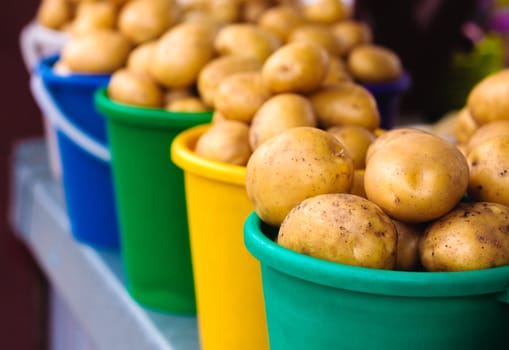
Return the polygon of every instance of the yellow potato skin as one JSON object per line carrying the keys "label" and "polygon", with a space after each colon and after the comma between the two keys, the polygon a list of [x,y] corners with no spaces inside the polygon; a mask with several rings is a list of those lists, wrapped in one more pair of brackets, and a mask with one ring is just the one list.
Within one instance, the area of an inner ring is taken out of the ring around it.
{"label": "yellow potato skin", "polygon": [[169,103],[164,108],[169,111],[180,112],[191,112],[189,113],[205,112],[209,110],[201,100],[200,98],[196,97],[187,97],[175,100]]}
{"label": "yellow potato skin", "polygon": [[290,128],[300,126],[309,126],[316,127],[317,121],[311,104],[308,99],[301,95],[288,93],[274,95],[262,104],[255,114],[250,125],[249,139],[251,147],[254,150],[261,144],[270,138]]}
{"label": "yellow potato skin", "polygon": [[169,1],[165,2],[159,1],[131,0],[121,8],[118,18],[118,27],[120,31],[134,43],[139,44],[156,39],[168,29],[174,22],[176,18],[175,4]]}
{"label": "yellow potato skin", "polygon": [[456,146],[433,134],[413,132],[401,135],[386,143],[373,154],[367,162],[365,173],[365,189],[368,198],[377,204],[393,218],[404,222],[415,223],[430,221],[443,215],[453,208],[462,198],[467,189],[469,178],[469,169],[466,159]]}
{"label": "yellow potato skin", "polygon": [[213,42],[214,34],[214,29],[212,25],[206,23],[196,22],[183,22],[172,27],[159,38],[153,54],[152,63],[150,67],[150,74],[162,85],[169,88],[189,87],[195,84],[201,70],[210,60],[214,54]]}
{"label": "yellow potato skin", "polygon": [[381,83],[391,81],[400,77],[403,72],[403,67],[398,55],[388,48],[372,44],[363,44],[357,46],[350,51],[347,60],[347,65],[351,74],[355,79],[364,83]]}
{"label": "yellow potato skin", "polygon": [[282,42],[286,42],[289,35],[295,28],[306,23],[304,19],[298,10],[292,6],[284,5],[278,5],[265,10],[259,17],[257,22],[259,26],[268,30],[269,30],[278,36]]}
{"label": "yellow potato skin", "polygon": [[278,244],[294,251],[321,259],[351,265],[382,269],[394,269],[396,257],[397,233],[391,219],[375,204],[363,198],[351,194],[337,193],[331,193],[314,196],[303,201],[293,208],[287,216],[280,227],[277,239]]}
{"label": "yellow potato skin", "polygon": [[39,5],[37,10],[36,17],[37,21],[42,25],[48,28],[56,30],[60,30],[63,26],[71,21],[73,15],[72,6],[65,0],[42,0]]}
{"label": "yellow potato skin", "polygon": [[113,73],[107,88],[108,90],[108,95],[112,100],[120,103],[134,106],[158,108],[162,107],[163,96],[162,92],[153,80],[152,80],[146,75],[130,71],[126,69],[119,69]]}
{"label": "yellow potato skin", "polygon": [[151,41],[139,45],[132,50],[127,58],[126,67],[131,71],[140,73],[150,75],[150,67],[153,53],[156,45],[156,41]]}
{"label": "yellow potato skin", "polygon": [[427,227],[419,244],[419,253],[422,264],[427,271],[461,271],[483,269],[509,264],[509,207],[497,203],[481,202],[462,203],[449,213]]}
{"label": "yellow potato skin", "polygon": [[345,53],[349,53],[352,49],[359,45],[371,43],[373,35],[369,26],[365,23],[360,21],[352,20],[344,20],[331,25],[331,30],[334,35],[342,42],[342,46],[344,47]]}
{"label": "yellow potato skin", "polygon": [[281,41],[275,34],[259,26],[249,23],[231,23],[221,28],[218,32],[214,40],[214,49],[221,55],[227,55],[232,54],[255,58],[263,62],[278,48],[281,46]]}
{"label": "yellow potato skin", "polygon": [[473,118],[478,125],[483,125],[496,120],[509,120],[509,115],[507,112],[509,109],[509,99],[506,98],[509,94],[509,69],[506,69],[493,73],[482,80],[471,90],[467,99],[467,106]]}
{"label": "yellow potato skin", "polygon": [[197,87],[201,97],[206,104],[211,107],[214,107],[214,98],[217,87],[223,79],[232,74],[245,71],[256,71],[261,70],[262,63],[259,59],[252,57],[248,57],[233,55],[227,55],[214,58],[205,65],[199,74],[197,82]]}
{"label": "yellow potato skin", "polygon": [[494,202],[509,205],[509,134],[498,136],[483,142],[469,151],[467,158],[470,169],[470,175],[468,189],[468,193],[472,200]]}
{"label": "yellow potato skin", "polygon": [[395,269],[397,270],[410,271],[415,271],[420,267],[419,246],[420,240],[423,234],[421,225],[413,225],[399,221],[393,219],[393,222],[396,228],[398,238],[397,243],[397,249]]}
{"label": "yellow potato skin", "polygon": [[231,164],[244,166],[247,162],[251,154],[251,150],[248,141],[248,126],[244,123],[232,120],[223,120],[213,124],[198,140],[195,149],[196,154],[204,158],[215,161]]}
{"label": "yellow potato skin", "polygon": [[345,50],[341,42],[331,31],[327,26],[314,23],[307,24],[304,24],[294,29],[289,35],[286,42],[312,42],[321,45],[332,56],[338,57],[342,55]]}
{"label": "yellow potato skin", "polygon": [[477,123],[473,118],[470,112],[467,107],[463,107],[458,113],[455,119],[455,122],[453,128],[453,134],[458,144],[466,144],[470,138],[476,131],[480,127]]}
{"label": "yellow potato skin", "polygon": [[363,127],[352,125],[346,125],[342,126],[335,126],[326,130],[334,135],[346,148],[353,161],[354,167],[356,169],[365,169],[365,160],[367,151],[370,145],[375,141],[376,137],[373,132]]}
{"label": "yellow potato skin", "polygon": [[96,30],[73,38],[66,44],[62,50],[62,60],[69,68],[72,72],[88,74],[109,74],[122,67],[126,62],[131,49],[131,45],[127,39],[119,33],[113,30]]}
{"label": "yellow potato skin", "polygon": [[290,210],[304,199],[320,194],[329,193],[347,193],[351,189],[354,171],[352,161],[342,144],[332,135],[323,130],[312,127],[295,127],[284,131],[261,144],[252,154],[246,168],[246,187],[247,193],[259,217],[265,222],[274,226],[279,226]]}
{"label": "yellow potato skin", "polygon": [[115,5],[109,2],[80,2],[76,8],[76,13],[71,25],[70,31],[73,36],[80,35],[98,29],[115,29],[117,16],[117,10]]}
{"label": "yellow potato skin", "polygon": [[387,143],[389,143],[396,138],[401,135],[412,133],[421,133],[426,132],[420,129],[408,127],[399,128],[390,130],[380,135],[371,143],[366,152],[366,161],[367,163],[373,154],[374,154]]}
{"label": "yellow potato skin", "polygon": [[319,87],[325,79],[328,73],[330,56],[326,50],[320,45],[308,42],[292,42],[282,46],[270,55],[264,63],[262,70],[262,74],[264,82],[273,93],[281,93],[288,92],[305,93],[313,91]]}
{"label": "yellow potato skin", "polygon": [[262,77],[260,71],[247,71],[234,73],[221,80],[216,89],[214,96],[214,103],[215,109],[222,113],[225,118],[250,123],[256,112],[271,95],[271,93],[263,83]]}
{"label": "yellow potato skin", "polygon": [[478,145],[486,141],[498,136],[503,135],[509,135],[509,120],[500,120],[491,122],[480,127],[474,132],[468,140],[466,147],[467,152],[474,148]]}
{"label": "yellow potato skin", "polygon": [[349,192],[351,194],[352,194],[365,198],[367,198],[364,187],[364,169],[360,170],[354,170],[354,174],[351,188]]}
{"label": "yellow potato skin", "polygon": [[354,125],[363,127],[372,130],[379,128],[380,124],[380,116],[374,96],[361,85],[351,82],[343,82],[330,85],[325,85],[313,92],[309,97],[319,121],[319,125],[323,128],[328,128],[333,126],[350,125]]}

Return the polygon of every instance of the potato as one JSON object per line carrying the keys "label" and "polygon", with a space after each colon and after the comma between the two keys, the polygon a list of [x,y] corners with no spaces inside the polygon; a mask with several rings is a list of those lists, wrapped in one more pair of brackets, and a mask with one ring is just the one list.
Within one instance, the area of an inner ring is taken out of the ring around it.
{"label": "potato", "polygon": [[254,24],[246,23],[232,23],[221,28],[217,34],[214,41],[214,47],[220,55],[234,54],[243,56],[256,58],[263,62],[277,49],[281,46],[281,42],[279,38],[271,32],[260,27]]}
{"label": "potato", "polygon": [[318,88],[322,83],[327,75],[329,64],[329,55],[325,49],[317,44],[306,42],[296,42],[285,44],[268,57],[263,66],[262,71],[263,78],[265,83],[273,93],[279,93],[290,92],[303,93],[310,92]]}
{"label": "potato", "polygon": [[397,241],[397,248],[395,270],[411,271],[415,271],[420,267],[419,244],[420,240],[423,234],[423,228],[419,225],[414,225],[402,222],[397,220],[393,220],[397,233],[398,238]]}
{"label": "potato", "polygon": [[370,27],[364,22],[359,21],[355,20],[344,20],[331,25],[330,29],[333,35],[335,35],[342,44],[345,53],[349,53],[352,49],[360,45],[364,44],[368,44],[372,43],[373,37]]}
{"label": "potato", "polygon": [[329,67],[327,71],[327,74],[323,82],[324,85],[331,85],[347,81],[352,81],[352,78],[347,69],[345,64],[341,58],[335,57],[330,57],[329,63]]}
{"label": "potato", "polygon": [[342,126],[335,126],[327,129],[327,131],[336,137],[345,147],[353,162],[354,169],[365,169],[365,160],[367,151],[369,147],[376,138],[375,134],[366,128],[354,125],[344,125]]}
{"label": "potato", "polygon": [[209,110],[201,100],[200,98],[196,97],[186,97],[182,98],[172,101],[165,105],[165,109],[169,111],[180,112],[188,112],[192,113],[201,112],[206,112]]}
{"label": "potato", "polygon": [[475,122],[479,125],[483,125],[496,120],[509,120],[509,101],[507,97],[509,94],[509,69],[505,69],[488,75],[473,87],[468,96],[467,101],[467,106]]}
{"label": "potato", "polygon": [[222,113],[214,109],[211,121],[212,124],[218,123],[222,121],[227,120]]}
{"label": "potato", "polygon": [[287,93],[278,94],[270,98],[262,104],[253,117],[250,127],[249,137],[250,145],[253,150],[270,138],[289,128],[300,126],[307,126],[316,127],[317,121],[311,104],[307,98],[297,94]]}
{"label": "potato", "polygon": [[63,26],[71,21],[73,15],[71,5],[65,0],[42,0],[37,10],[36,17],[38,23],[45,27],[56,30],[60,30]]}
{"label": "potato", "polygon": [[131,0],[125,4],[120,11],[118,18],[118,27],[120,32],[136,44],[143,43],[157,38],[165,32],[175,21],[177,16],[176,11],[176,6],[173,1],[145,0]]}
{"label": "potato", "polygon": [[184,22],[170,28],[163,36],[159,38],[154,53],[150,73],[159,83],[168,88],[173,88],[188,87],[196,83],[199,73],[204,66],[210,61],[214,54],[213,42],[215,33],[213,28],[210,24],[198,22]]}
{"label": "potato", "polygon": [[509,206],[509,134],[505,134],[490,139],[483,142],[471,149],[468,153],[467,158],[470,169],[470,177],[468,187],[468,195],[474,200],[500,203]]}
{"label": "potato", "polygon": [[194,93],[191,88],[187,87],[183,87],[185,88],[177,88],[167,89],[164,93],[163,101],[164,105],[168,105],[180,99],[188,98],[192,97],[196,97]]}
{"label": "potato", "polygon": [[196,144],[195,153],[200,156],[207,159],[230,164],[244,166],[247,162],[251,154],[251,150],[248,141],[248,135],[249,127],[244,123],[237,121],[229,120],[225,120],[213,124],[199,139]]}
{"label": "potato", "polygon": [[162,106],[163,95],[157,84],[146,75],[130,71],[126,69],[119,69],[113,73],[107,87],[109,98],[116,102],[135,106],[158,108]]}
{"label": "potato", "polygon": [[496,203],[480,202],[461,203],[453,210],[427,227],[421,240],[419,246],[420,260],[427,271],[460,271],[485,269],[509,264],[509,207]]}
{"label": "potato", "polygon": [[456,146],[437,136],[424,132],[410,132],[398,136],[384,143],[367,161],[364,180],[367,197],[378,205],[393,218],[400,221],[411,223],[419,223],[436,219],[450,211],[463,197],[467,189],[469,178],[469,171],[466,159]]}
{"label": "potato", "polygon": [[274,6],[273,0],[245,0],[240,6],[241,10],[240,19],[241,22],[257,23],[261,16],[268,10]]}
{"label": "potato", "polygon": [[109,29],[114,30],[116,26],[117,14],[117,9],[115,5],[109,2],[80,2],[77,7],[75,17],[71,25],[71,32],[73,36],[80,35],[98,29]]}
{"label": "potato", "polygon": [[309,97],[319,121],[319,125],[323,128],[328,128],[333,126],[350,125],[354,125],[363,127],[372,130],[379,128],[380,124],[380,116],[375,98],[367,89],[358,84],[350,82],[335,83],[337,84],[323,86],[308,96]]}
{"label": "potato", "polygon": [[351,75],[355,78],[354,79],[363,83],[382,83],[391,81],[399,78],[403,72],[403,67],[398,55],[388,48],[372,44],[363,44],[357,46],[350,51],[347,60],[347,66]]}
{"label": "potato", "polygon": [[256,71],[261,70],[262,63],[259,59],[252,57],[247,57],[234,55],[218,56],[207,63],[200,72],[197,81],[197,88],[202,99],[209,107],[214,107],[214,98],[217,87],[221,80],[234,73],[246,71]]}
{"label": "potato", "polygon": [[345,51],[341,41],[338,40],[336,36],[332,33],[328,27],[324,25],[314,24],[314,23],[301,25],[293,30],[287,37],[287,43],[296,42],[309,42],[318,44],[324,48],[332,56],[341,56]]}
{"label": "potato", "polygon": [[467,152],[474,148],[478,145],[486,141],[501,135],[509,135],[509,120],[499,120],[497,121],[491,122],[480,127],[474,132],[468,140],[466,146]]}
{"label": "potato", "polygon": [[300,8],[303,14],[304,18],[312,22],[318,23],[329,24],[343,20],[350,16],[350,10],[345,3],[346,2],[335,0],[312,0],[314,1],[301,0],[299,2]]}
{"label": "potato", "polygon": [[127,58],[126,67],[131,71],[140,73],[150,75],[150,66],[152,62],[152,59],[156,45],[156,41],[150,41],[139,45],[132,50]]}
{"label": "potato", "polygon": [[295,7],[281,4],[277,6],[270,8],[263,12],[263,13],[258,20],[258,25],[263,28],[272,32],[278,36],[282,42],[286,42],[289,35],[293,30],[306,22],[301,14]]}
{"label": "potato", "polygon": [[393,269],[396,261],[397,233],[394,225],[389,217],[375,204],[361,197],[349,194],[339,193],[329,193],[315,196],[304,200],[293,208],[282,223],[277,236],[277,243],[284,247],[297,252],[317,258],[344,264],[381,269]]}
{"label": "potato", "polygon": [[364,173],[365,173],[364,169],[356,169],[358,170],[354,170],[354,174],[353,179],[352,186],[349,192],[351,194],[352,194],[365,198],[367,198],[364,187]]}
{"label": "potato", "polygon": [[242,13],[241,6],[240,7],[241,2],[237,0],[209,0],[208,2],[207,11],[209,15],[220,23],[224,24],[228,24],[240,21]]}
{"label": "potato", "polygon": [[190,22],[197,22],[209,25],[211,28],[215,28],[216,32],[222,25],[223,27],[224,23],[220,23],[220,21],[212,17],[208,11],[203,9],[193,9],[195,10],[181,11],[181,12],[178,18],[179,23]]}
{"label": "potato", "polygon": [[290,210],[304,199],[320,194],[348,192],[351,188],[353,175],[353,166],[352,161],[341,143],[332,135],[323,130],[312,127],[294,127],[286,130],[264,142],[253,153],[246,166],[246,191],[260,219],[273,226],[279,226]]}
{"label": "potato", "polygon": [[479,126],[472,116],[467,107],[463,107],[458,113],[456,117],[453,134],[456,139],[457,143],[462,144],[466,144],[471,136],[473,135]]}
{"label": "potato", "polygon": [[221,112],[225,118],[250,123],[256,112],[265,101],[272,95],[264,84],[260,71],[247,72],[238,72],[230,75],[225,78],[218,84],[214,97],[214,103],[215,109]]}
{"label": "potato", "polygon": [[110,74],[124,65],[128,57],[131,48],[130,44],[126,38],[118,32],[111,30],[96,30],[71,39],[63,48],[61,54],[63,62],[74,72],[78,73],[101,74]]}
{"label": "potato", "polygon": [[374,154],[387,143],[389,143],[393,140],[402,135],[410,133],[420,133],[427,132],[420,129],[411,127],[400,127],[402,128],[393,129],[386,132],[376,138],[370,145],[367,150],[365,160],[367,163],[373,154]]}

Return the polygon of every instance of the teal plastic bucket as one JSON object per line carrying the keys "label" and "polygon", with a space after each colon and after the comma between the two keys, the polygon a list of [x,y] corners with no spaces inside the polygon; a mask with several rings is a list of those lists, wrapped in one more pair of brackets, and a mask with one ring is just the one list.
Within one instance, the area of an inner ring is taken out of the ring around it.
{"label": "teal plastic bucket", "polygon": [[434,350],[450,350],[509,349],[509,307],[508,302],[509,266],[474,271],[456,272],[409,272],[372,269],[340,264],[318,259],[291,251],[280,246],[271,239],[276,234],[258,219],[255,213],[251,213],[245,222],[244,239],[248,251],[260,261],[268,330],[271,350],[327,349],[358,350],[378,349],[397,350],[419,349]]}

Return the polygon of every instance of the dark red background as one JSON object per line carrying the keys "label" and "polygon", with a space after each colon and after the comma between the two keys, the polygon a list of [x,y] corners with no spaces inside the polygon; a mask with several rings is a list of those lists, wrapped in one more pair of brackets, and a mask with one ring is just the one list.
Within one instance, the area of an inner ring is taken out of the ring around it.
{"label": "dark red background", "polygon": [[34,17],[39,1],[33,0],[3,1],[2,18],[0,25],[1,38],[0,61],[1,72],[0,151],[0,349],[24,350],[47,349],[47,330],[46,281],[30,253],[14,235],[7,219],[10,182],[10,158],[14,141],[29,137],[42,136],[42,120],[28,88],[28,73],[23,62],[19,45],[19,35],[22,28]]}

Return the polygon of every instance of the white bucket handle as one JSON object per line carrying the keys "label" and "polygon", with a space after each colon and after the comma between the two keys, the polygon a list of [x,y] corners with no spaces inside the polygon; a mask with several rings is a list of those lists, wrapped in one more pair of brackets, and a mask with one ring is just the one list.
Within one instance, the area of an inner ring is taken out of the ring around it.
{"label": "white bucket handle", "polygon": [[61,112],[52,101],[52,99],[43,84],[41,77],[36,74],[31,74],[30,84],[31,90],[39,106],[46,117],[50,119],[51,124],[52,124],[62,131],[78,145],[93,156],[107,163],[111,161],[111,154],[109,149],[96,141],[84,133],[76,127],[63,116]]}
{"label": "white bucket handle", "polygon": [[20,39],[20,47],[22,56],[27,70],[31,71],[43,56],[59,52],[68,39],[68,35],[66,33],[46,28],[34,21],[32,21],[21,30],[19,41]]}

